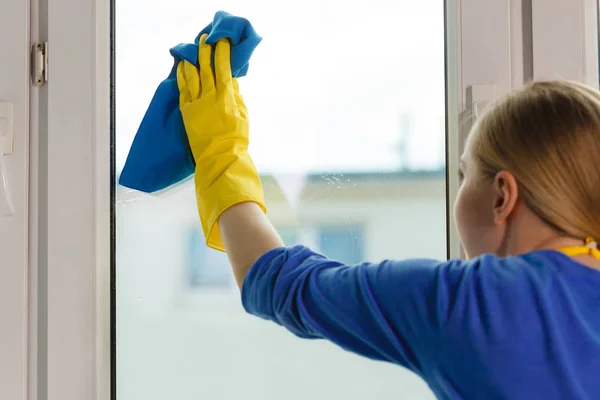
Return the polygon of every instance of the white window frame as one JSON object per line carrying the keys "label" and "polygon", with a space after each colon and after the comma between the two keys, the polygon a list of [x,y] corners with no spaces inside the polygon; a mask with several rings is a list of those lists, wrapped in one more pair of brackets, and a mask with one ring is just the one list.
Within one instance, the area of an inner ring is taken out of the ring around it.
{"label": "white window frame", "polygon": [[[0,388],[0,398],[37,400],[109,400],[111,395],[110,253],[113,248],[111,234],[110,127],[112,115],[110,108],[110,26],[110,0],[31,0],[19,9],[16,1],[10,3],[16,14],[9,17],[4,4],[0,8],[0,22],[31,12],[30,38],[22,43],[26,50],[15,48],[15,57],[24,57],[25,71],[9,71],[9,79],[19,76],[22,81],[29,72],[27,56],[30,44],[36,41],[49,41],[49,82],[41,88],[31,87],[30,100],[18,98],[25,105],[30,101],[30,147],[26,135],[16,144],[32,150],[22,152],[23,166],[29,164],[29,184],[23,171],[17,178],[15,201],[23,211],[28,205],[30,211],[9,222],[26,233],[19,238],[0,237],[2,260],[10,260],[10,274],[1,269],[0,278],[22,289],[0,294],[0,303],[14,305],[8,316],[19,328],[0,333],[0,339],[18,343],[16,354],[23,363],[22,369],[0,357],[0,372],[10,371],[15,380],[8,389]],[[452,216],[458,185],[458,161],[470,124],[462,118],[474,109],[473,98],[479,106],[522,85],[526,80],[559,77],[579,80],[598,86],[598,16],[596,0],[447,0],[447,122],[448,220],[449,256],[456,257],[461,254]],[[8,78],[4,74],[0,79],[0,91]],[[552,32],[558,25],[561,32],[558,36]],[[565,25],[565,14],[571,23]]]}
{"label": "white window frame", "polygon": [[111,348],[110,271],[111,241],[110,126],[111,122],[110,95],[111,54],[110,49],[111,0],[31,0],[31,41],[49,41],[48,81],[44,87],[31,89],[31,140],[29,226],[29,261],[31,293],[29,307],[30,323],[28,328],[29,358],[27,372],[28,400],[111,399]]}

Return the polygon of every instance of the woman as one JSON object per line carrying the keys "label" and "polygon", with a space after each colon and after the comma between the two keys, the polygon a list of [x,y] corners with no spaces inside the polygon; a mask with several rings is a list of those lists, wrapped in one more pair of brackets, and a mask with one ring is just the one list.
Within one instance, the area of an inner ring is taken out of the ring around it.
{"label": "woman", "polygon": [[600,399],[600,255],[593,238],[600,238],[600,97],[597,91],[575,83],[553,82],[531,84],[504,99],[478,121],[471,134],[461,161],[461,186],[454,212],[461,240],[469,260],[442,261],[419,259],[347,266],[324,257],[303,246],[286,248],[266,216],[261,183],[248,152],[248,115],[235,79],[231,78],[228,41],[216,44],[214,73],[211,64],[212,48],[201,38],[198,69],[184,62],[178,66],[182,114],[196,163],[196,185],[198,209],[209,247],[227,251],[248,312],[278,323],[302,338],[325,338],[356,354],[401,365],[419,374],[440,399]]}

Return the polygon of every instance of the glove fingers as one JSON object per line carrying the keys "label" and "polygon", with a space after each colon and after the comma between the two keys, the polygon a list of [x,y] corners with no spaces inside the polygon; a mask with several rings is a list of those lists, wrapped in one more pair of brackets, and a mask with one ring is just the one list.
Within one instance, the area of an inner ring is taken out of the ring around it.
{"label": "glove fingers", "polygon": [[241,115],[244,119],[247,119],[248,110],[245,104],[242,96],[239,89],[239,83],[236,77],[232,79],[233,84],[234,94],[236,103],[239,111]]}
{"label": "glove fingers", "polygon": [[232,78],[231,63],[230,59],[231,55],[231,49],[229,40],[225,38],[218,41],[216,45],[215,63],[215,67],[217,87],[219,91],[229,88],[233,91],[232,84]]}
{"label": "glove fingers", "polygon": [[207,34],[203,34],[200,39],[199,48],[199,54],[200,78],[202,89],[207,93],[211,92],[215,90],[215,81],[212,69],[212,46],[206,43]]}
{"label": "glove fingers", "polygon": [[186,81],[187,89],[189,93],[190,97],[190,101],[194,101],[199,99],[201,86],[199,72],[197,68],[192,64],[185,60],[184,65],[184,70]]}
{"label": "glove fingers", "polygon": [[179,98],[180,104],[180,108],[187,104],[191,101],[191,97],[189,92],[187,88],[187,84],[186,80],[184,63],[183,61],[178,63],[177,70],[177,83],[180,94]]}

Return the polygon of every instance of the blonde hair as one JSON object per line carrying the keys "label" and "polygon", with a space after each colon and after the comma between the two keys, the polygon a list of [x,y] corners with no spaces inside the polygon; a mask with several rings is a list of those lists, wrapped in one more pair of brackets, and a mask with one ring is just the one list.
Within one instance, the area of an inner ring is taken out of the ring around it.
{"label": "blonde hair", "polygon": [[579,83],[566,81],[550,81],[527,84],[523,89],[507,96],[482,116],[473,129],[472,150],[475,161],[488,177],[493,177],[500,171],[510,171],[519,184],[519,196],[540,218],[562,234],[583,239],[590,237],[600,240],[600,92]]}

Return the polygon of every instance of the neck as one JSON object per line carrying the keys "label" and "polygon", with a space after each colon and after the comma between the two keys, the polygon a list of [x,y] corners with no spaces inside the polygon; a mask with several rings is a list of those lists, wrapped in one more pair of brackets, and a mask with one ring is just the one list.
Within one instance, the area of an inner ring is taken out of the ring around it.
{"label": "neck", "polygon": [[556,249],[573,246],[580,246],[584,244],[582,240],[565,235],[556,231],[541,221],[527,221],[521,226],[517,226],[513,224],[509,224],[506,230],[504,239],[501,247],[499,253],[506,256],[522,254],[538,250]]}
{"label": "neck", "polygon": [[560,248],[575,246],[580,246],[584,244],[582,240],[563,235],[556,234],[555,236],[551,236],[541,241],[531,250],[557,249]]}

